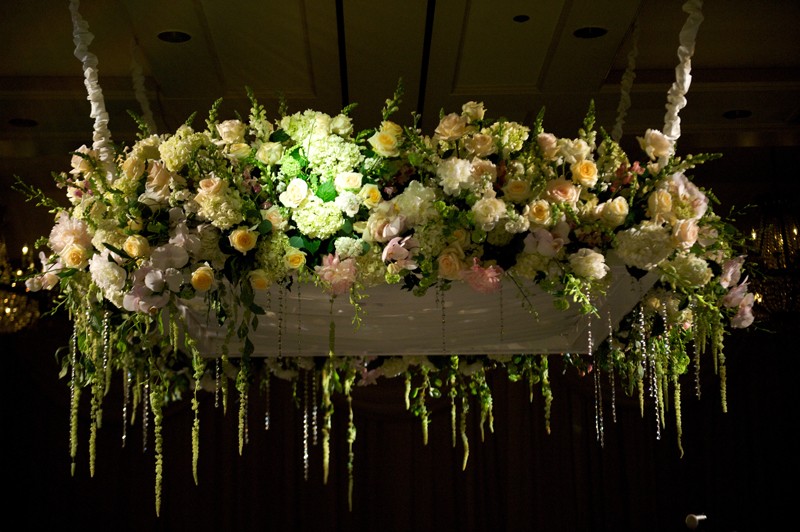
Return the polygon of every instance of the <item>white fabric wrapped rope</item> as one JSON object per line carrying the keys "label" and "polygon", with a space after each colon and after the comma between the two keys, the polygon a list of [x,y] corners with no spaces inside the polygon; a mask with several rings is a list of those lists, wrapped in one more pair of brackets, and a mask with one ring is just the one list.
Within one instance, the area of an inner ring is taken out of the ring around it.
{"label": "white fabric wrapped rope", "polygon": [[81,61],[84,72],[84,83],[87,90],[87,97],[91,106],[90,116],[94,119],[93,138],[93,148],[97,153],[100,160],[108,169],[107,174],[108,179],[114,178],[111,170],[113,152],[111,144],[111,136],[108,127],[109,117],[105,107],[103,94],[98,81],[97,57],[87,49],[95,36],[88,30],[88,24],[79,13],[79,0],[71,0],[70,9],[73,26],[73,41],[75,45],[74,55]]}
{"label": "white fabric wrapped rope", "polygon": [[678,51],[679,63],[675,69],[676,77],[668,92],[664,127],[663,132],[673,143],[673,150],[676,141],[681,135],[679,112],[687,103],[685,96],[691,84],[691,59],[694,53],[697,33],[700,25],[704,19],[701,9],[703,4],[702,0],[689,0],[683,6],[683,11],[689,14],[679,35],[679,46]]}

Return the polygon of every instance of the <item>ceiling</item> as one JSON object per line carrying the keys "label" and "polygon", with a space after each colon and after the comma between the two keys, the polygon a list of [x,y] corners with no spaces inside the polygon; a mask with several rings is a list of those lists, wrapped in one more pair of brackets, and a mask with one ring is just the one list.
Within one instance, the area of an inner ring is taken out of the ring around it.
{"label": "ceiling", "polygon": [[[128,112],[144,113],[133,86],[132,64],[140,66],[144,74],[146,100],[160,133],[171,132],[196,112],[195,126],[201,128],[214,101],[222,97],[221,118],[248,115],[247,86],[275,118],[282,97],[292,113],[310,108],[335,114],[348,103],[358,103],[352,115],[359,130],[379,125],[382,107],[401,78],[405,89],[403,103],[393,120],[409,125],[412,111],[420,112],[422,128],[431,132],[441,112],[457,111],[466,100],[483,100],[489,114],[529,123],[544,106],[546,129],[560,135],[574,137],[591,100],[597,104],[598,125],[612,130],[620,98],[620,81],[628,61],[634,24],[640,29],[631,104],[624,123],[623,145],[635,146],[635,135],[663,126],[667,90],[674,79],[679,32],[687,17],[678,0],[509,0],[407,0],[403,2],[294,0],[230,1],[195,0],[85,0],[78,7],[95,38],[88,49],[96,56],[113,141],[133,143],[137,125]],[[744,184],[763,183],[763,169],[779,167],[769,178],[793,186],[798,180],[794,158],[800,144],[800,2],[794,0],[706,2],[692,62],[693,81],[681,117],[679,152],[715,151],[733,155],[714,174],[744,198],[752,193]],[[51,172],[69,169],[69,152],[91,141],[92,126],[81,64],[74,55],[69,0],[27,0],[0,4],[0,35],[6,51],[0,58],[0,202],[3,235],[11,251],[49,232],[53,218],[10,188],[15,176],[51,192],[62,202],[62,191],[53,190]],[[579,39],[572,32],[582,27],[603,27],[608,33],[595,39]],[[168,44],[157,37],[164,31],[189,33],[190,41]],[[728,111],[748,111],[749,117],[724,118]]]}

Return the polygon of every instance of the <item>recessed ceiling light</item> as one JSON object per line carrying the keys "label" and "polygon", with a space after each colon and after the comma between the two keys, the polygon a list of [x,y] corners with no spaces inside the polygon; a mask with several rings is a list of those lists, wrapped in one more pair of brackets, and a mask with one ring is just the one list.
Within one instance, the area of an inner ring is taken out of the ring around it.
{"label": "recessed ceiling light", "polygon": [[513,21],[518,23],[522,23],[526,22],[530,20],[530,16],[524,14],[520,14],[513,17]]}
{"label": "recessed ceiling light", "polygon": [[607,34],[608,30],[605,28],[593,26],[587,26],[580,28],[576,29],[573,33],[575,37],[583,39],[592,39],[601,37]]}
{"label": "recessed ceiling light", "polygon": [[723,113],[723,117],[727,119],[732,120],[747,118],[751,116],[752,112],[748,110],[744,109],[732,109],[734,110],[729,110]]}
{"label": "recessed ceiling light", "polygon": [[11,126],[26,128],[36,127],[39,124],[36,120],[28,118],[13,118],[8,121]]}
{"label": "recessed ceiling light", "polygon": [[158,38],[163,41],[169,43],[181,43],[189,41],[191,39],[191,35],[185,32],[174,30],[170,30],[158,33]]}

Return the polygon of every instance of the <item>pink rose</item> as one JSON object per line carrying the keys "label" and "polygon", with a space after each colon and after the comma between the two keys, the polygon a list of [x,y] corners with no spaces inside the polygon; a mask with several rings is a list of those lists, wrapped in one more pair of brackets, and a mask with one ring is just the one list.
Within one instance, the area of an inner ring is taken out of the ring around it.
{"label": "pink rose", "polygon": [[492,265],[485,268],[481,267],[477,258],[473,258],[473,265],[468,269],[462,271],[461,276],[475,291],[486,294],[498,291],[501,287],[501,282],[503,273],[503,269],[496,265]]}
{"label": "pink rose", "polygon": [[355,261],[351,258],[340,260],[337,254],[327,254],[323,259],[323,264],[314,269],[322,281],[326,283],[329,287],[330,292],[334,295],[339,295],[347,292],[353,284],[355,280],[357,271]]}

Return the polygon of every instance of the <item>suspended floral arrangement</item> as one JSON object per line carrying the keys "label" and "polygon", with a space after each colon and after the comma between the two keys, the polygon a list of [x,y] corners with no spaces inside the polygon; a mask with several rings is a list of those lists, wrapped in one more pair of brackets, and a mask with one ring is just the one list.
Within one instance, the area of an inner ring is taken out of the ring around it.
{"label": "suspended floral arrangement", "polygon": [[[546,131],[544,112],[530,125],[491,116],[479,101],[443,115],[434,132],[421,131],[416,115],[407,126],[394,119],[403,92],[400,84],[373,125],[359,130],[346,108],[334,116],[317,111],[290,112],[285,104],[272,116],[249,90],[250,107],[247,120],[218,117],[219,100],[201,124],[193,115],[173,133],[156,135],[142,119],[137,143],[114,148],[108,139],[101,94],[85,47],[81,52],[95,116],[95,144],[74,151],[70,169],[55,176],[70,202],[65,209],[19,181],[19,188],[51,207],[55,216],[52,232],[40,241],[42,272],[26,280],[29,290],[56,290],[61,311],[68,313],[75,329],[62,363],[72,391],[70,454],[74,464],[79,443],[78,409],[84,390],[89,390],[92,416],[89,428],[90,468],[93,474],[103,398],[118,375],[125,392],[125,424],[140,407],[145,431],[152,415],[156,457],[156,512],[161,508],[163,408],[188,396],[196,415],[191,435],[195,473],[201,442],[198,393],[219,394],[226,409],[232,384],[238,397],[240,454],[246,442],[246,417],[251,389],[268,391],[271,378],[287,379],[303,387],[321,418],[322,460],[327,482],[334,394],[342,394],[350,402],[354,386],[379,383],[381,378],[404,378],[406,407],[420,418],[425,442],[430,421],[426,401],[441,396],[450,397],[453,435],[461,434],[466,468],[469,449],[465,425],[471,401],[480,407],[481,425],[492,428],[492,397],[485,374],[496,370],[540,388],[549,427],[549,352],[526,345],[468,354],[453,351],[444,341],[430,352],[355,352],[341,348],[341,336],[356,337],[370,322],[370,291],[390,287],[397,298],[421,298],[433,292],[445,328],[448,292],[466,287],[476,301],[508,290],[527,315],[530,329],[538,328],[536,298],[544,293],[551,309],[590,320],[581,352],[558,352],[581,371],[612,374],[629,394],[653,395],[660,428],[673,407],[680,447],[680,377],[708,357],[719,375],[725,409],[724,337],[727,330],[752,324],[752,305],[736,230],[713,211],[713,195],[692,183],[691,171],[718,154],[676,155],[675,119],[665,131],[649,130],[639,140],[643,152],[632,157],[596,123],[591,104],[575,138],[560,138]],[[330,307],[325,346],[288,348],[288,330],[296,327],[295,343],[303,342],[302,307],[288,315],[285,302],[309,293],[321,294]],[[622,275],[647,282],[623,316],[608,320],[601,307]],[[334,325],[334,305],[344,299],[351,312],[348,331]],[[351,407],[348,468],[352,485],[356,431]],[[75,8],[76,43],[85,27]],[[214,344],[202,332],[223,331]]]}

